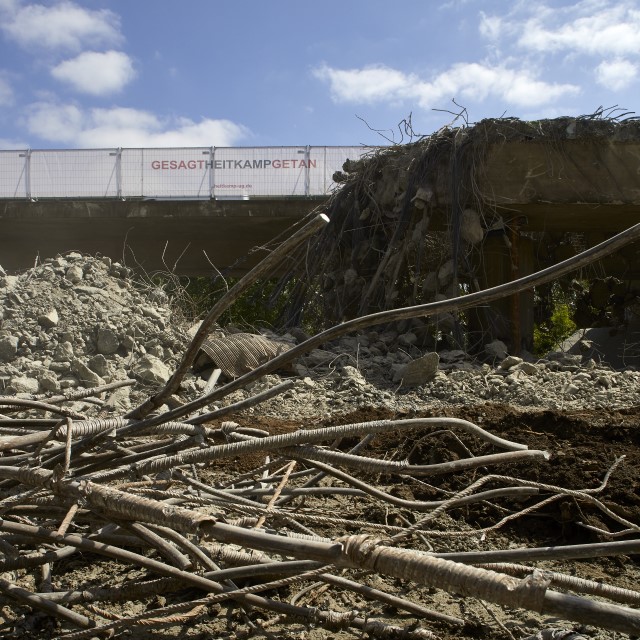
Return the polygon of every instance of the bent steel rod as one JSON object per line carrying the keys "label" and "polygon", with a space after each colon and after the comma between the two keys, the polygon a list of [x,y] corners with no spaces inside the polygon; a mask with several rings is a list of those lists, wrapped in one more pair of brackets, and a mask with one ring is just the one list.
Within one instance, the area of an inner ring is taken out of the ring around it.
{"label": "bent steel rod", "polygon": [[[212,538],[218,541],[344,567],[360,568],[509,606],[556,614],[568,619],[634,635],[640,634],[640,611],[614,605],[597,603],[587,599],[563,594],[549,590],[543,580],[532,583],[432,555],[411,549],[402,549],[386,546],[383,541],[367,535],[355,535],[328,542],[290,538],[227,524],[201,513],[167,505],[156,500],[135,498],[120,491],[95,484],[90,481],[55,481],[51,471],[0,467],[0,475],[15,478],[32,485],[46,486],[58,494],[82,496],[89,507],[104,515],[116,514],[148,522],[165,524],[182,531]],[[86,547],[89,542],[76,535],[61,535],[36,527],[0,520],[0,530],[32,536],[74,546]],[[185,573],[162,563],[155,563],[153,568],[161,568],[162,574],[183,577]],[[222,587],[207,580],[207,588],[217,591]],[[191,583],[204,579],[189,574]],[[107,546],[94,543],[96,550]],[[126,556],[131,559],[135,554]]]}
{"label": "bent steel rod", "polygon": [[252,285],[260,278],[269,273],[297,247],[330,221],[326,214],[317,214],[306,224],[281,244],[248,273],[244,276],[214,305],[202,322],[177,368],[163,389],[126,415],[132,418],[142,418],[158,407],[177,390],[183,378],[195,360],[200,349],[215,322],[226,309],[231,305]]}
{"label": "bent steel rod", "polygon": [[[160,415],[147,418],[134,427],[128,428],[128,433],[135,432],[136,428],[148,427],[170,420],[175,420],[217,400],[261,377],[278,369],[297,357],[319,346],[344,334],[375,325],[418,317],[427,317],[446,312],[458,311],[494,301],[532,288],[559,278],[613,253],[625,245],[640,239],[640,223],[583,252],[564,261],[528,276],[487,289],[455,298],[432,303],[384,311],[350,320],[330,328],[322,332],[229,383],[198,399]],[[137,410],[128,415],[134,417],[140,417],[144,414]]]}

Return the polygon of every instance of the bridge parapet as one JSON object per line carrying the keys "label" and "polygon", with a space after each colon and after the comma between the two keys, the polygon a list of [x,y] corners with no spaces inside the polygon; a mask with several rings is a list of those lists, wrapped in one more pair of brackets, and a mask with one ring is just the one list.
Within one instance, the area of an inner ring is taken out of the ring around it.
{"label": "bridge parapet", "polygon": [[88,199],[103,198],[134,199],[138,198],[196,200],[219,199],[249,199],[253,197],[316,197],[328,195],[335,185],[332,179],[334,172],[340,170],[347,159],[356,160],[373,149],[361,146],[338,147],[330,146],[275,147],[213,147],[38,150],[0,150],[0,199],[26,199],[63,198]]}

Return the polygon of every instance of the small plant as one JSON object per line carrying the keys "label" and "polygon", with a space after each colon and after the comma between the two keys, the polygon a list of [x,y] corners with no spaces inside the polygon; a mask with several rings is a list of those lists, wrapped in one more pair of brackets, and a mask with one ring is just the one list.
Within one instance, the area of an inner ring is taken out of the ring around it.
{"label": "small plant", "polygon": [[534,325],[534,350],[537,355],[542,355],[557,348],[560,343],[571,335],[576,330],[576,325],[572,318],[572,310],[571,305],[567,302],[561,302],[556,300],[550,318],[545,322]]}

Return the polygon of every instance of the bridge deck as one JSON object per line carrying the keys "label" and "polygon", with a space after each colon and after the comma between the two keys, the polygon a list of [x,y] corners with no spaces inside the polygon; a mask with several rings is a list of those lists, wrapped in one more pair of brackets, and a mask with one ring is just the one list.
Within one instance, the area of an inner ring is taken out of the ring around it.
{"label": "bridge deck", "polygon": [[263,247],[327,199],[320,197],[282,200],[218,201],[119,201],[115,200],[71,201],[58,200],[32,202],[18,201],[0,201],[0,263],[6,270],[20,270],[32,267],[38,254],[42,259],[72,250],[92,254],[99,253],[148,272],[172,270],[179,275],[199,275],[213,272],[212,265],[230,275],[240,275],[257,263],[265,254],[264,250],[251,251],[256,247]]}
{"label": "bridge deck", "polygon": [[[30,268],[38,254],[43,258],[71,250],[103,254],[150,271],[173,269],[180,274],[210,273],[214,267],[237,274],[246,271],[264,254],[251,248],[265,245],[327,199],[327,185],[333,165],[327,161],[322,167],[323,180],[318,182],[317,193],[309,190],[316,179],[308,163],[301,171],[307,175],[302,197],[285,197],[298,192],[290,190],[259,198],[256,193],[237,200],[218,198],[213,191],[203,200],[124,199],[115,197],[94,198],[0,199],[0,264],[9,271]],[[522,231],[569,231],[589,233],[595,237],[611,235],[640,221],[640,135],[640,125],[621,136],[568,139],[550,145],[545,139],[510,141],[490,146],[483,169],[476,177],[479,202],[504,218],[506,225],[515,220]],[[432,219],[431,229],[448,222],[451,209],[451,189],[450,168],[447,164],[440,173],[442,184],[432,184],[439,214]],[[341,148],[332,163],[358,148]],[[277,156],[275,149],[257,149],[254,154]],[[312,158],[317,151],[307,148],[300,157]],[[51,180],[50,189],[57,188],[53,174],[45,173]],[[207,171],[218,171],[213,159]],[[291,149],[277,150],[281,155],[292,154]],[[248,150],[226,150],[235,153],[247,155]],[[209,156],[215,159],[220,152],[212,149]],[[282,165],[290,160],[277,160]]]}

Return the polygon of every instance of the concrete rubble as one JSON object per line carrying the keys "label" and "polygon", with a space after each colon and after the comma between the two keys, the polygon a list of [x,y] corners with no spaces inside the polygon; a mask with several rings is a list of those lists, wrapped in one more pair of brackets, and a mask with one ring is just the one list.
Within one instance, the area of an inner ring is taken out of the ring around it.
{"label": "concrete rubble", "polygon": [[133,284],[129,270],[107,258],[93,258],[74,253],[50,259],[20,275],[0,277],[0,307],[2,311],[0,330],[0,394],[54,394],[77,388],[97,386],[128,378],[136,378],[141,386],[158,384],[166,380],[188,342],[187,334],[172,321],[172,311],[158,301],[167,299],[149,286],[146,290]]}
{"label": "concrete rubble", "polygon": [[[73,253],[53,258],[18,276],[0,276],[0,305],[3,314],[0,329],[0,394],[49,395],[131,378],[138,382],[133,390],[119,389],[108,396],[102,411],[121,411],[166,383],[188,344],[187,324],[176,314],[164,292],[134,284],[126,268],[105,258],[94,258]],[[485,346],[485,362],[471,358],[461,349],[431,351],[417,321],[346,336],[298,358],[292,371],[271,375],[228,398],[233,402],[289,377],[297,377],[294,388],[282,396],[262,404],[260,411],[302,416],[345,411],[367,405],[393,407],[409,411],[418,407],[494,403],[551,409],[625,407],[640,404],[640,373],[633,366],[617,371],[586,355],[555,351],[542,358],[509,355],[504,344],[496,341]],[[202,393],[209,371],[188,375],[179,392],[185,400]],[[279,338],[294,344],[306,338],[302,331],[294,331]],[[77,407],[91,414],[97,407],[78,401]]]}

